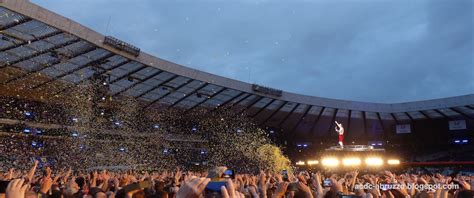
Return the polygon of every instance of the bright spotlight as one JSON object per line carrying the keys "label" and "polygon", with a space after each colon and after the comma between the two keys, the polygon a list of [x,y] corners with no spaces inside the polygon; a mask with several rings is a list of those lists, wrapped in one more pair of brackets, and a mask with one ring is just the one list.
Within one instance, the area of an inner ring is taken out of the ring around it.
{"label": "bright spotlight", "polygon": [[339,160],[336,158],[326,158],[322,159],[322,165],[325,166],[334,167],[339,165]]}
{"label": "bright spotlight", "polygon": [[360,158],[355,158],[356,157],[352,158],[344,158],[343,161],[343,165],[346,166],[358,166],[362,163],[361,162]]}
{"label": "bright spotlight", "polygon": [[401,162],[397,159],[390,159],[386,162],[390,165],[399,165],[400,163]]}
{"label": "bright spotlight", "polygon": [[308,160],[307,163],[309,166],[315,165],[319,164],[319,161],[317,160]]}
{"label": "bright spotlight", "polygon": [[365,164],[368,166],[382,166],[384,161],[380,158],[376,157],[370,157],[365,159]]}
{"label": "bright spotlight", "polygon": [[297,164],[296,165],[300,166],[305,165],[305,162],[303,161],[299,161],[295,163]]}

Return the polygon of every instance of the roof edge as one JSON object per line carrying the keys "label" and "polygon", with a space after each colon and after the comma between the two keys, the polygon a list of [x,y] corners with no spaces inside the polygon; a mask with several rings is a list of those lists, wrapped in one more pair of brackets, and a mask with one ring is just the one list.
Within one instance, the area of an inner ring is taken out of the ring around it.
{"label": "roof edge", "polygon": [[319,97],[293,93],[284,91],[281,97],[278,97],[257,93],[252,90],[252,84],[220,76],[174,63],[151,55],[142,51],[139,56],[135,57],[129,54],[103,44],[105,36],[68,18],[25,0],[0,0],[0,5],[14,11],[74,35],[91,43],[114,53],[149,66],[182,76],[214,84],[228,88],[280,100],[317,106],[321,106],[333,108],[375,112],[386,112],[390,113],[397,112],[405,112],[425,110],[470,105],[474,104],[474,94],[444,98],[391,104],[354,101]]}

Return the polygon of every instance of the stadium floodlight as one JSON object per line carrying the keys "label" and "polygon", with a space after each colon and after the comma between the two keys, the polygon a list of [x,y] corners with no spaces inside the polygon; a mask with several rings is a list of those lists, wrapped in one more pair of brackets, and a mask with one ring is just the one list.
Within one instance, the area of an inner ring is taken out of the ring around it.
{"label": "stadium floodlight", "polygon": [[297,160],[296,165],[301,166],[305,165],[305,162],[303,161],[298,161]]}
{"label": "stadium floodlight", "polygon": [[323,158],[322,161],[322,165],[324,166],[331,167],[335,167],[339,165],[339,160],[336,158],[330,157],[326,157],[328,158]]}
{"label": "stadium floodlight", "polygon": [[382,166],[384,162],[382,159],[383,158],[375,157],[369,157],[365,159],[365,164],[368,166]]}
{"label": "stadium floodlight", "polygon": [[346,166],[358,166],[362,163],[361,162],[360,158],[355,157],[352,157],[348,158],[344,158],[343,161],[343,165]]}
{"label": "stadium floodlight", "polygon": [[319,164],[319,161],[317,160],[308,160],[307,163],[309,166],[315,165]]}
{"label": "stadium floodlight", "polygon": [[400,163],[401,162],[397,159],[390,159],[386,162],[390,165],[399,165]]}

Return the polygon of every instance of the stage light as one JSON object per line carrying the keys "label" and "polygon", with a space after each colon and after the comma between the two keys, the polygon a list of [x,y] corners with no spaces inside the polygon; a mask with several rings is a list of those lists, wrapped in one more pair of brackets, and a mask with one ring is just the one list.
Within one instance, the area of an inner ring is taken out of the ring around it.
{"label": "stage light", "polygon": [[307,163],[309,166],[315,165],[319,164],[319,161],[317,160],[308,160]]}
{"label": "stage light", "polygon": [[463,143],[468,143],[468,140],[462,140]]}
{"label": "stage light", "polygon": [[368,166],[381,166],[383,165],[383,161],[382,158],[374,157],[370,157],[365,159],[365,164]]}
{"label": "stage light", "polygon": [[339,165],[339,160],[336,158],[329,157],[327,158],[323,158],[322,160],[322,164],[323,166],[334,167]]}
{"label": "stage light", "polygon": [[457,143],[460,143],[460,140],[456,140],[453,142]]}
{"label": "stage light", "polygon": [[300,166],[305,165],[305,162],[303,161],[299,161],[295,163],[297,164],[296,165]]}
{"label": "stage light", "polygon": [[343,161],[343,165],[346,166],[358,166],[362,163],[361,162],[360,158],[357,158],[354,157],[350,158],[344,158]]}
{"label": "stage light", "polygon": [[386,162],[390,165],[399,165],[400,163],[401,162],[397,159],[390,159]]}
{"label": "stage light", "polygon": [[28,128],[26,128],[22,131],[25,133],[30,133],[32,131]]}
{"label": "stage light", "polygon": [[240,129],[235,130],[238,132],[236,133],[241,133],[243,131]]}
{"label": "stage light", "polygon": [[72,133],[72,137],[78,137],[79,136],[78,132],[74,131]]}
{"label": "stage light", "polygon": [[74,117],[71,119],[73,122],[78,122],[78,118]]}
{"label": "stage light", "polygon": [[160,127],[160,125],[159,124],[155,124],[153,127],[156,129],[159,129]]}

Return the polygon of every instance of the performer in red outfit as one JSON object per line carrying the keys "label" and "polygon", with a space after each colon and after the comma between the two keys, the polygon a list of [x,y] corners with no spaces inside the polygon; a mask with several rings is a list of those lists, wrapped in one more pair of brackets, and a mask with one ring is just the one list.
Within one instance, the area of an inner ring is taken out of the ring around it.
{"label": "performer in red outfit", "polygon": [[344,129],[341,123],[338,123],[336,120],[335,122],[337,126],[335,128],[336,132],[339,134],[338,138],[338,142],[341,147],[342,148],[343,148],[344,134]]}

